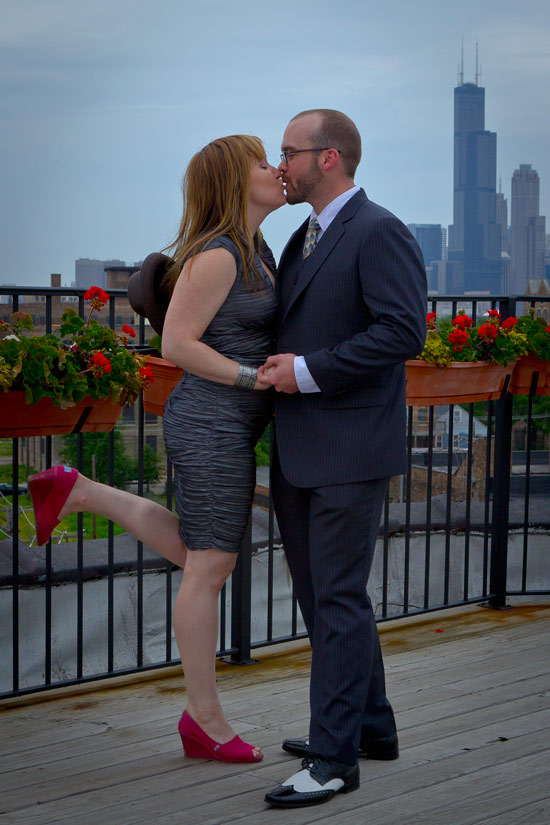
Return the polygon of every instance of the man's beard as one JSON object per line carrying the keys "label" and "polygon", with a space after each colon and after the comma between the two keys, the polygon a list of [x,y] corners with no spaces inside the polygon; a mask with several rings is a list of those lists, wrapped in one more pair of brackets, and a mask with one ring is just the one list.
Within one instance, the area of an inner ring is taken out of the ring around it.
{"label": "man's beard", "polygon": [[286,192],[287,202],[292,205],[307,202],[309,197],[314,189],[322,179],[322,173],[319,169],[315,158],[313,158],[309,168],[305,173],[297,178],[293,184],[290,191],[287,185]]}

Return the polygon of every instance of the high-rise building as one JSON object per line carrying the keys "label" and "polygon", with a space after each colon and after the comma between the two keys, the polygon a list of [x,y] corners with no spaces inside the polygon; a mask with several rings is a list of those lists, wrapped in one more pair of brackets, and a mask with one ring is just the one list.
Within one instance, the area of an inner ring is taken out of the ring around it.
{"label": "high-rise building", "polygon": [[105,269],[118,266],[125,266],[125,262],[120,260],[114,260],[104,261],[96,259],[79,258],[75,262],[75,287],[81,289],[88,289],[92,286],[98,286],[105,289],[106,285],[106,278]]}
{"label": "high-rise building", "polygon": [[502,191],[499,191],[496,196],[496,220],[500,227],[501,235],[501,251],[509,253],[509,240],[508,217],[508,203],[506,198]]}
{"label": "high-rise building", "polygon": [[426,267],[430,266],[435,261],[444,260],[445,244],[443,232],[442,228],[440,224],[407,224],[408,228],[416,240],[421,249]]}
{"label": "high-rise building", "polygon": [[511,200],[511,262],[510,285],[511,292],[517,294],[525,293],[529,279],[545,277],[545,217],[539,215],[539,176],[530,164],[520,164],[519,169],[515,170],[512,177]]}
{"label": "high-rise building", "polygon": [[498,293],[501,288],[501,230],[496,217],[496,133],[485,130],[485,89],[478,85],[479,73],[476,65],[475,83],[465,82],[462,62],[458,85],[454,90],[454,184],[453,223],[449,228],[449,246],[448,257],[453,266],[453,280],[460,291]]}
{"label": "high-rise building", "polygon": [[440,279],[438,275],[438,267],[436,262],[444,261],[446,257],[446,230],[439,224],[416,224],[408,224],[408,228],[420,247],[424,260],[428,283],[428,289],[431,291],[439,291]]}

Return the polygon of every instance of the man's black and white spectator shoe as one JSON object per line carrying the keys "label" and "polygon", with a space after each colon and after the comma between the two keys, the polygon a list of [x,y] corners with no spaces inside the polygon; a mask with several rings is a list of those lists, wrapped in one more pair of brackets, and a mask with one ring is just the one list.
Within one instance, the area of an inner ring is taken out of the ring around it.
{"label": "man's black and white spectator shoe", "polygon": [[299,807],[320,804],[328,801],[334,797],[336,793],[348,793],[359,788],[359,769],[357,764],[351,765],[344,763],[338,763],[316,755],[310,755],[302,761],[302,769],[266,795],[265,800],[273,806],[280,807]]}

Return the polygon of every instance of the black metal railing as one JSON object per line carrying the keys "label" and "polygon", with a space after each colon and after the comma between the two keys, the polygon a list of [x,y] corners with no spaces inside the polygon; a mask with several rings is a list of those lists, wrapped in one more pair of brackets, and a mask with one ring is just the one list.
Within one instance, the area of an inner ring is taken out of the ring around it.
{"label": "black metal railing", "polygon": [[[493,608],[505,607],[507,595],[549,595],[550,515],[548,452],[533,450],[531,435],[537,405],[533,386],[523,418],[528,439],[520,456],[512,449],[514,411],[512,395],[487,403],[481,411],[472,404],[427,408],[424,447],[415,446],[415,411],[408,409],[408,473],[393,482],[387,497],[369,589],[379,621],[483,601]],[[79,514],[76,541],[64,550],[49,543],[42,552],[19,542],[24,510],[20,504],[26,486],[19,469],[25,466],[22,445],[14,438],[11,445],[11,484],[4,484],[3,511],[10,514],[9,534],[0,543],[0,608],[2,612],[0,698],[178,664],[171,622],[172,606],[180,572],[140,543],[116,534],[111,522],[105,540],[90,540],[83,532],[83,516]],[[241,664],[252,662],[255,649],[306,636],[286,569],[269,492],[258,487],[255,506],[237,567],[220,597],[219,655]],[[489,307],[497,307],[504,317],[515,314],[519,302],[543,304],[545,300],[531,296],[430,296],[430,309],[455,314],[461,306],[477,318]],[[84,316],[83,289],[0,288],[12,305],[0,304],[0,318],[23,305],[24,296],[45,295],[45,332],[52,330],[54,298],[74,295],[78,311]],[[144,482],[144,446],[147,427],[141,398],[135,406],[135,446],[138,464],[136,495],[147,495]],[[44,436],[40,442],[42,466],[50,466],[55,457],[53,436]],[[109,324],[115,327],[117,302],[126,300],[125,290],[110,290]],[[167,508],[173,509],[172,468],[167,460],[164,493]],[[114,485],[115,433],[109,434],[108,483]],[[82,468],[86,434],[77,434],[77,467]],[[139,346],[146,345],[146,329],[142,318],[139,324]],[[521,472],[514,474],[514,455],[522,461]]]}

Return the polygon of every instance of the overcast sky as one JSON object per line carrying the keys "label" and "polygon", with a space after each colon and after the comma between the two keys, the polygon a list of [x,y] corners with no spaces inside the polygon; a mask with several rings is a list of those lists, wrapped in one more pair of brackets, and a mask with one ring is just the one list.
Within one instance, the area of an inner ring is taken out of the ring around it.
{"label": "overcast sky", "polygon": [[[2,181],[0,284],[48,285],[50,272],[60,272],[66,286],[74,279],[74,260],[79,257],[136,261],[170,243],[180,219],[180,179],[191,156],[213,137],[240,132],[259,135],[264,141],[270,161],[277,164],[281,137],[289,117],[308,107],[340,108],[355,120],[363,136],[363,157],[356,179],[371,197],[407,222],[450,224],[452,215],[453,89],[456,85],[461,36],[464,40],[466,82],[474,80],[476,39],[480,42],[481,84],[486,90],[486,128],[497,132],[497,167],[505,194],[509,197],[511,175],[520,163],[531,163],[541,177],[541,212],[550,218],[550,5],[548,0],[463,0],[457,5],[439,0],[396,0],[386,4],[364,0],[277,0],[92,0],[2,0],[0,18],[0,87],[1,91],[0,162]],[[288,236],[309,211],[302,205],[286,206],[268,218],[262,228],[277,257]]]}

